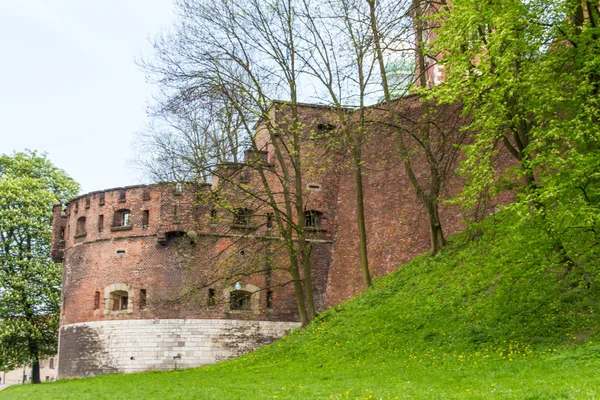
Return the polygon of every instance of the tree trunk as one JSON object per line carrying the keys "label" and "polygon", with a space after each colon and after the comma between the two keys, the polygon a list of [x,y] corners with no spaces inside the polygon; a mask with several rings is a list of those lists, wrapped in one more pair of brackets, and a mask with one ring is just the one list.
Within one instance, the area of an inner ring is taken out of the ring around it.
{"label": "tree trunk", "polygon": [[429,203],[427,209],[429,220],[429,224],[431,247],[430,251],[431,255],[435,255],[439,253],[444,246],[446,245],[446,241],[443,232],[442,225],[440,220],[438,206],[436,201]]}
{"label": "tree trunk", "polygon": [[302,252],[304,271],[304,285],[306,305],[306,309],[307,317],[310,323],[316,316],[316,309],[314,303],[314,296],[312,284],[312,278],[311,269],[312,267],[310,258],[311,248],[311,244],[305,240],[303,233],[302,235],[303,239]]}
{"label": "tree trunk", "polygon": [[302,281],[300,275],[296,256],[290,256],[290,264],[291,262],[290,272],[293,278],[294,292],[301,323],[303,327],[308,325],[312,320],[307,314],[304,291],[303,292]]}
{"label": "tree trunk", "polygon": [[361,269],[364,287],[367,289],[372,286],[372,282],[369,269],[367,249],[367,238],[365,222],[363,187],[362,177],[361,156],[360,144],[356,138],[355,140],[353,152],[355,168],[356,199],[357,201],[357,218],[359,234],[359,246]]}
{"label": "tree trunk", "polygon": [[28,342],[29,354],[32,358],[32,383],[37,384],[41,383],[40,376],[39,354],[38,347],[37,343],[33,340],[29,340]]}

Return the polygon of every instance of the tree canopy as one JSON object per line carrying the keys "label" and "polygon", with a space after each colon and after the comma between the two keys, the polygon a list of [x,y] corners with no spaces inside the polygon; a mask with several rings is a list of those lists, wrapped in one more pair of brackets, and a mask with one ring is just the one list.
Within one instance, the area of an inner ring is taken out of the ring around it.
{"label": "tree canopy", "polygon": [[30,150],[10,155],[0,155],[0,369],[10,369],[26,360],[34,365],[34,381],[39,381],[39,358],[56,354],[60,305],[61,277],[61,267],[50,259],[52,205],[64,201],[77,194],[79,187],[65,172],[52,165],[45,155]]}
{"label": "tree canopy", "polygon": [[[455,1],[433,17],[442,23],[433,47],[441,54],[446,76],[444,84],[433,91],[435,98],[447,102],[462,102],[471,113],[471,123],[466,128],[473,130],[473,142],[464,148],[466,156],[462,169],[467,178],[467,185],[460,200],[464,204],[472,204],[482,192],[494,192],[507,187],[517,190],[517,201],[511,207],[519,207],[524,223],[536,223],[553,238],[557,254],[564,259],[566,270],[577,267],[597,248],[600,230],[600,126],[600,7],[598,1],[564,0],[495,0],[489,1],[461,0]],[[494,161],[495,155],[503,151],[512,154],[518,167],[506,172],[500,171]],[[587,240],[574,239],[573,232],[585,232]]]}

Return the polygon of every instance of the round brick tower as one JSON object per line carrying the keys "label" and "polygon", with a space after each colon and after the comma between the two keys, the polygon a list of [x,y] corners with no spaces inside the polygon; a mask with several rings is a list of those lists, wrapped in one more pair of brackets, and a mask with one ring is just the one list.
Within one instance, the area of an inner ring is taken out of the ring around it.
{"label": "round brick tower", "polygon": [[[253,239],[256,235],[266,236],[269,218],[256,215],[239,227],[240,216],[215,208],[201,198],[210,198],[211,186],[159,184],[148,186],[135,186],[90,193],[72,200],[65,206],[54,206],[52,257],[63,264],[63,286],[59,352],[59,377],[87,376],[115,372],[127,372],[194,367],[237,356],[272,341],[299,325],[292,287],[280,284],[287,278],[269,265],[275,257],[266,257],[273,245]],[[231,260],[251,271],[260,271],[252,274],[236,274],[226,267]]]}

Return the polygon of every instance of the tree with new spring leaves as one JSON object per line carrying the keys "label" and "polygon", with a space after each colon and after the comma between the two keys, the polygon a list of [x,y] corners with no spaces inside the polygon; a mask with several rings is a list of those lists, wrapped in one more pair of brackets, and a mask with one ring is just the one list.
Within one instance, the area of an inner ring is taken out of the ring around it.
{"label": "tree with new spring leaves", "polygon": [[[461,201],[468,204],[476,200],[479,193],[499,188],[498,183],[507,182],[494,163],[494,155],[505,150],[514,156],[518,181],[509,176],[513,186],[520,187],[521,201],[512,205],[520,208],[527,224],[537,220],[554,240],[557,254],[564,259],[566,271],[582,265],[581,261],[599,244],[600,235],[600,107],[600,1],[564,0],[494,0],[490,1],[460,0],[441,8],[441,12],[434,16],[441,24],[434,47],[443,55],[442,62],[446,72],[445,84],[433,91],[438,100],[449,102],[461,101],[472,113],[473,143],[466,147],[466,159],[462,168],[468,180]],[[589,241],[576,240],[572,232],[587,232]]]}
{"label": "tree with new spring leaves", "polygon": [[61,170],[52,165],[45,156],[32,151],[0,156],[0,369],[10,369],[25,362],[33,364],[33,383],[40,383],[39,359],[56,354],[59,322],[61,277],[61,267],[50,259],[52,205],[68,199],[76,195],[79,189],[77,184]]}

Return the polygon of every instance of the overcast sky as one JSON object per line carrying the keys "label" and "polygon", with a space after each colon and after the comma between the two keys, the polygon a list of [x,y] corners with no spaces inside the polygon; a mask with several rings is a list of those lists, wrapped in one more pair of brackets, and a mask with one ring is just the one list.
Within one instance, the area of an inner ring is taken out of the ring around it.
{"label": "overcast sky", "polygon": [[148,38],[168,28],[174,20],[172,0],[0,0],[0,153],[10,153],[28,148],[46,152],[53,163],[64,170],[82,185],[82,193],[108,188],[140,183],[140,174],[126,163],[134,157],[134,134],[143,129],[146,119],[145,110],[156,87],[146,82],[145,75],[135,64],[135,58],[153,53]]}

